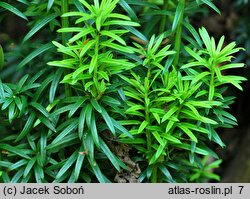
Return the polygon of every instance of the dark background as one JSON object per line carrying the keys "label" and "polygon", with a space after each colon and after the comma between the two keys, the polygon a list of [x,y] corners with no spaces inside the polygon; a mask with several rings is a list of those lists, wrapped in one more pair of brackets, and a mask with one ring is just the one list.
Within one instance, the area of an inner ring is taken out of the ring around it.
{"label": "dark background", "polygon": [[[222,176],[222,182],[250,182],[250,105],[249,107],[250,99],[250,86],[249,81],[243,82],[243,92],[230,87],[226,94],[236,96],[235,102],[231,107],[230,112],[238,119],[238,125],[232,129],[220,129],[219,133],[226,145],[225,149],[217,148],[215,150],[223,160],[221,167],[216,171]],[[221,10],[221,16],[214,12],[210,12],[199,21],[199,16],[193,18],[193,22],[196,27],[203,26],[209,31],[209,33],[218,39],[224,34],[228,43],[236,40],[238,46],[245,48],[245,50],[235,55],[235,61],[239,61],[245,63],[246,65],[244,69],[236,70],[232,71],[231,73],[243,76],[249,79],[250,77],[250,17],[249,13],[250,9],[250,1],[246,0],[224,0],[220,1],[214,1],[219,9]]]}

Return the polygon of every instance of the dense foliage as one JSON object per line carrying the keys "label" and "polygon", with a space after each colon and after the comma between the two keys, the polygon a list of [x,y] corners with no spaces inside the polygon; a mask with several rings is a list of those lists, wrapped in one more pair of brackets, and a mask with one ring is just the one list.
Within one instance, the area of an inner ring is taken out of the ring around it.
{"label": "dense foliage", "polygon": [[221,161],[217,155],[210,147],[210,143],[215,143],[222,147],[225,146],[217,132],[219,127],[230,128],[237,124],[236,118],[226,111],[233,102],[234,97],[223,96],[229,83],[241,90],[240,84],[245,78],[225,73],[227,69],[244,67],[243,63],[231,63],[234,54],[241,50],[234,42],[224,46],[224,35],[218,42],[202,27],[197,31],[189,22],[189,17],[207,6],[219,13],[217,7],[210,0],[148,1],[110,0],[95,1],[79,0],[39,0],[30,2],[23,0],[11,3],[0,1],[0,12],[3,13],[2,22],[11,13],[27,21],[27,26],[31,29],[15,47],[5,44],[0,50],[0,62],[1,74],[0,87],[1,121],[0,153],[1,182],[138,182],[203,182],[211,179],[220,180],[219,176],[213,173],[213,169],[219,167]]}

